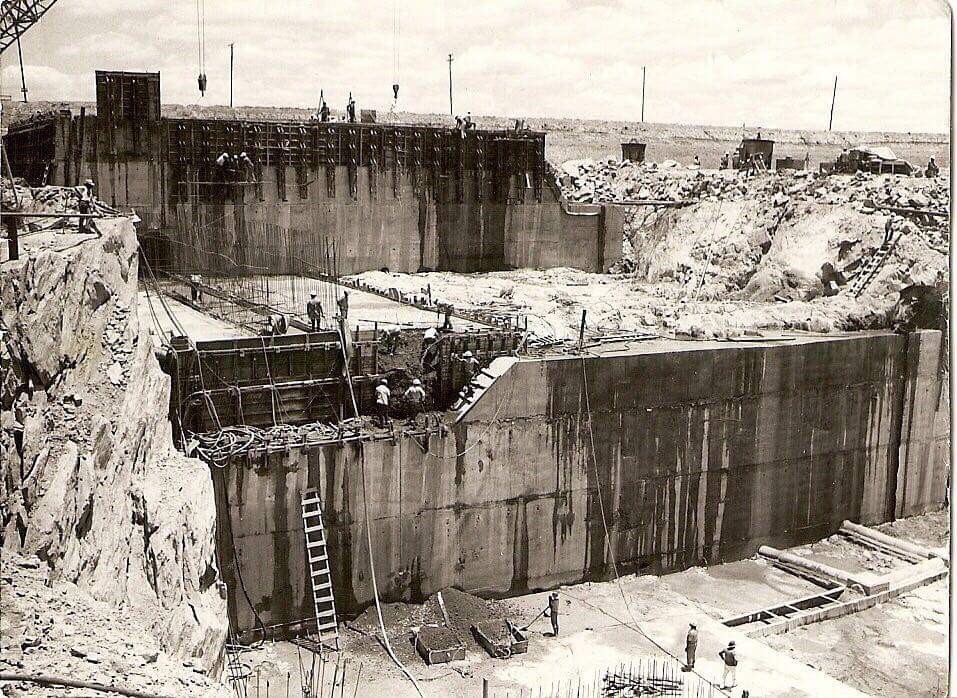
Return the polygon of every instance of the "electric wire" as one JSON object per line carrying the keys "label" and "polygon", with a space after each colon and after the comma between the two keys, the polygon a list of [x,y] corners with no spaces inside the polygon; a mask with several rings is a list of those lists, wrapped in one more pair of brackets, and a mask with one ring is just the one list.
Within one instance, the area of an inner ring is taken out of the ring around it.
{"label": "electric wire", "polygon": [[[590,454],[598,492],[599,510],[605,535],[605,540],[617,586],[631,621],[634,629],[654,646],[676,661],[681,662],[680,658],[658,642],[642,629],[635,617],[623,587],[611,538],[603,501],[601,481],[597,459],[592,420],[585,356],[583,353],[580,358],[582,373],[582,390],[584,399],[590,445]],[[727,691],[715,685],[712,681],[695,669],[689,667],[689,671],[703,680],[713,689],[715,688],[725,695],[730,695]],[[583,415],[579,407],[579,419]]]}

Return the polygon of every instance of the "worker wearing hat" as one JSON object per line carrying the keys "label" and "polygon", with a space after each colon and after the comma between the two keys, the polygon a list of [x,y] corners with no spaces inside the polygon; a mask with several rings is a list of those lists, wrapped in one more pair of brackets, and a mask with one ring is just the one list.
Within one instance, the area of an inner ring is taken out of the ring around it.
{"label": "worker wearing hat", "polygon": [[[92,213],[93,200],[95,185],[92,179],[86,179],[83,185],[75,188],[79,195],[79,199],[77,207],[78,213],[86,215]],[[87,230],[88,219],[82,217],[78,219],[78,232],[84,234]]]}
{"label": "worker wearing hat", "polygon": [[698,631],[695,623],[689,623],[689,629],[687,633],[685,650],[686,654],[686,671],[690,671],[694,669],[696,651],[698,643]]}
{"label": "worker wearing hat", "polygon": [[553,631],[552,637],[557,637],[559,633],[559,596],[557,591],[550,593],[548,600],[548,605],[544,611],[544,614],[550,618]]}
{"label": "worker wearing hat", "polygon": [[383,377],[375,389],[376,403],[376,415],[379,426],[387,426],[389,417],[389,407],[391,395],[387,379]]}
{"label": "worker wearing hat", "polygon": [[320,330],[322,325],[323,311],[321,303],[317,297],[317,292],[310,293],[310,299],[307,303],[307,314],[310,321],[311,329],[312,332],[316,332]]}
{"label": "worker wearing hat", "polygon": [[415,378],[405,392],[404,396],[412,406],[419,408],[424,400],[425,396],[425,392],[420,379]]}
{"label": "worker wearing hat", "polygon": [[735,651],[736,645],[734,641],[730,641],[726,649],[722,650],[719,654],[724,663],[724,670],[721,688],[724,689],[734,688],[736,685],[736,670],[738,662]]}

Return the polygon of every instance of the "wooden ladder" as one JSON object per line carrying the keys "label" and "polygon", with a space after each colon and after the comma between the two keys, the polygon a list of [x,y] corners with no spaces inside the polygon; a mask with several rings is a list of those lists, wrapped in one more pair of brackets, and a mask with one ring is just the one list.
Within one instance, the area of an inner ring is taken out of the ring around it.
{"label": "wooden ladder", "polygon": [[854,278],[851,284],[850,289],[851,295],[856,298],[861,296],[878,274],[897,242],[897,235],[892,238],[882,243],[881,245],[864,264],[861,270]]}
{"label": "wooden ladder", "polygon": [[304,491],[301,500],[305,539],[307,565],[312,587],[317,629],[320,646],[331,643],[337,652],[339,648],[339,636],[326,538],[322,520],[321,503],[318,489],[311,488]]}

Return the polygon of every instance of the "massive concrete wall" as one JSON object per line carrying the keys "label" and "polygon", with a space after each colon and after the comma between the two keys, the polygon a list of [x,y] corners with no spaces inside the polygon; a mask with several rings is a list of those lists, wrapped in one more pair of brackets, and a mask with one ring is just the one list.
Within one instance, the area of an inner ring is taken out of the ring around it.
{"label": "massive concrete wall", "polygon": [[696,344],[617,356],[520,361],[501,377],[446,436],[348,443],[255,456],[216,472],[222,560],[231,580],[230,610],[240,627],[253,627],[253,614],[237,583],[239,570],[250,598],[266,625],[291,622],[311,615],[298,502],[306,486],[321,490],[338,606],[345,613],[356,612],[371,600],[364,511],[368,507],[379,589],[388,599],[417,599],[449,585],[496,596],[610,576],[613,552],[620,572],[659,572],[742,558],[764,543],[784,548],[833,533],[844,518],[871,524],[891,519],[901,507],[898,493],[906,491],[907,511],[941,505],[946,467],[939,450],[923,447],[947,437],[935,431],[935,411],[918,395],[939,385],[940,375],[929,370],[939,354],[939,333],[908,336],[881,334],[771,345]]}
{"label": "massive concrete wall", "polygon": [[[570,266],[590,271],[605,271],[620,259],[623,217],[614,207],[569,205],[545,182],[544,133],[471,131],[465,137],[450,129],[334,123],[273,123],[183,119],[131,120],[65,113],[13,131],[6,139],[14,173],[36,183],[74,185],[91,176],[97,184],[99,198],[117,207],[134,209],[142,221],[140,231],[154,266],[183,257],[198,260],[206,249],[240,263],[281,273],[300,271],[300,260],[325,270],[324,251],[333,244],[338,252],[337,272],[347,274],[387,267],[392,271],[415,272],[425,269],[472,272],[524,267]],[[226,181],[213,161],[223,152],[247,151],[254,163]],[[263,224],[284,230],[296,240],[291,248],[271,232],[261,233]]]}

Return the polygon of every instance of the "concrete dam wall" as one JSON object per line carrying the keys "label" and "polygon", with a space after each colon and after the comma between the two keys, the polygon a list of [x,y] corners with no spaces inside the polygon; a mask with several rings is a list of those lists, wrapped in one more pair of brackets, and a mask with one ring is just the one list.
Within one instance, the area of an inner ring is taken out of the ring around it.
{"label": "concrete dam wall", "polygon": [[671,571],[750,556],[763,543],[785,548],[833,534],[845,518],[869,524],[940,507],[946,491],[949,427],[940,332],[925,331],[905,336],[886,333],[762,343],[646,343],[638,353],[520,360],[495,382],[447,434],[248,453],[215,472],[221,556],[235,628],[252,629],[257,623],[252,607],[265,625],[292,624],[312,616],[299,505],[302,490],[315,487],[321,492],[337,606],[344,616],[358,612],[372,601],[364,511],[368,508],[379,591],[388,600],[417,600],[450,585],[493,597],[612,576],[612,551],[620,573]]}
{"label": "concrete dam wall", "polygon": [[[159,73],[121,73],[97,71],[97,114],[60,112],[12,127],[5,139],[13,172],[33,184],[77,185],[90,176],[96,183],[98,198],[122,209],[133,208],[142,220],[137,231],[152,267],[177,271],[273,273],[301,273],[309,269],[348,274],[386,267],[396,272],[416,272],[424,269],[473,272],[525,267],[571,266],[588,271],[605,271],[620,258],[624,214],[618,206],[567,204],[546,174],[545,133],[525,130],[470,130],[370,123],[284,122],[160,117]],[[216,164],[221,153],[247,157],[240,163],[226,167]]]}

